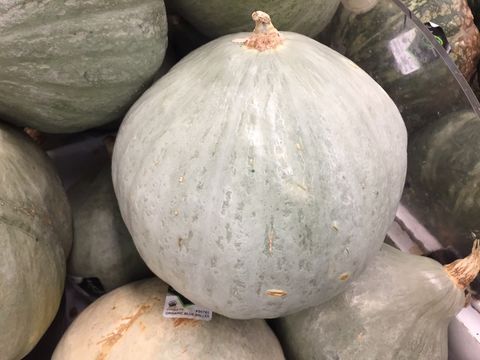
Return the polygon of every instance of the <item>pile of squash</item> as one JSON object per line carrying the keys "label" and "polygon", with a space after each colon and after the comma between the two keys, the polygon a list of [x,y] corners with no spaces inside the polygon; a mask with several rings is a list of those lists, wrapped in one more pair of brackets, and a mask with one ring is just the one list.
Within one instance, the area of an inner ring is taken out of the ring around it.
{"label": "pile of squash", "polygon": [[[329,24],[339,6],[352,7],[352,2],[327,0],[240,1],[181,1],[145,0],[39,1],[11,0],[0,3],[0,358],[7,360],[23,359],[37,345],[59,310],[66,282],[96,298],[70,325],[54,350],[52,359],[366,359],[447,359],[447,324],[467,303],[466,291],[480,270],[480,243],[475,241],[470,255],[445,266],[430,259],[403,253],[383,243],[399,203],[407,174],[407,131],[399,110],[389,96],[367,73],[341,54],[314,40]],[[105,137],[105,160],[100,168],[92,168],[67,191],[45,149],[45,138],[92,129],[115,137]],[[166,298],[170,288],[215,314],[210,321],[163,316]],[[469,74],[474,71],[459,60],[458,65]]]}

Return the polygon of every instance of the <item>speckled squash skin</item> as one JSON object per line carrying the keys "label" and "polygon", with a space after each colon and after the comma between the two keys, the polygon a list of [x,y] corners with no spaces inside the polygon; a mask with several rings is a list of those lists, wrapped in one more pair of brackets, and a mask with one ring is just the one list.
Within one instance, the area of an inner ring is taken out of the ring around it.
{"label": "speckled squash skin", "polygon": [[89,278],[93,277],[98,278],[106,291],[110,290],[133,281],[145,278],[150,272],[141,258],[122,219],[115,195],[111,178],[111,167],[108,163],[100,172],[93,177],[82,180],[69,190],[69,195],[73,216],[74,239],[67,270],[70,275],[78,277]]}
{"label": "speckled squash skin", "polygon": [[466,79],[469,80],[475,72],[476,66],[480,57],[480,35],[478,30],[474,23],[474,18],[466,0],[402,0],[417,17],[423,22],[431,21],[441,26],[447,36],[452,49],[451,56],[454,61]]}
{"label": "speckled squash skin", "polygon": [[262,10],[269,14],[278,29],[300,33],[312,37],[318,35],[328,24],[332,18],[339,4],[339,0],[245,0],[241,1],[235,0],[169,0],[166,4],[177,12],[205,35],[214,38],[228,34],[245,31],[250,31],[252,26],[250,15],[257,10]]}
{"label": "speckled squash skin", "polygon": [[0,124],[0,292],[0,358],[7,360],[17,360],[26,355],[37,343],[52,321],[57,311],[63,291],[65,276],[65,255],[62,245],[67,246],[71,241],[71,228],[70,209],[62,185],[46,155],[31,142],[26,136],[7,126]]}
{"label": "speckled squash skin", "polygon": [[27,126],[51,133],[74,132],[101,125],[121,118],[150,82],[154,74],[161,66],[167,44],[167,29],[165,9],[162,0],[100,0],[87,1],[71,0],[67,1],[53,0],[9,0],[0,2],[0,41],[1,45],[0,64],[0,117],[18,125]]}
{"label": "speckled squash skin", "polygon": [[247,37],[246,33],[230,35],[211,42],[184,58],[138,100],[122,123],[113,154],[113,180],[122,215],[142,257],[153,272],[193,302],[232,318],[272,318],[324,302],[343,290],[348,280],[355,277],[378,249],[394,216],[402,190],[406,169],[406,129],[397,108],[383,90],[364,72],[349,60],[316,41],[299,34],[283,32],[284,42],[278,49],[261,52],[245,48],[232,40]]}
{"label": "speckled squash skin", "polygon": [[163,359],[222,360],[226,359],[245,360],[254,360],[261,359],[284,360],[283,352],[275,336],[264,320],[236,321],[214,314],[211,321],[200,321],[185,319],[168,319],[162,316],[167,287],[160,279],[155,278],[130,284],[115,290],[99,299],[82,312],[69,328],[58,345],[51,360],[82,360],[86,359],[119,360],[127,360],[139,358],[143,360]]}
{"label": "speckled squash skin", "polygon": [[316,307],[276,320],[274,327],[284,348],[287,358],[299,360],[315,359],[320,360],[369,360],[373,359],[392,360],[448,360],[447,329],[450,321],[463,307],[465,303],[464,291],[456,287],[440,264],[428,258],[406,254],[385,244],[381,250],[361,275],[351,283],[345,292],[326,304]]}

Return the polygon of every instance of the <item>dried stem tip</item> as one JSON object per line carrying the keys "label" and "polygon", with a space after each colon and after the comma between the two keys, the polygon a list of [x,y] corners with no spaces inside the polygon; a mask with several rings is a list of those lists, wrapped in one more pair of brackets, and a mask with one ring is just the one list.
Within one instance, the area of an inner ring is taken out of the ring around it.
{"label": "dried stem tip", "polygon": [[469,286],[471,282],[475,279],[480,271],[480,240],[476,239],[474,242],[471,254],[466,258],[457,260],[450,264],[445,265],[444,268],[447,272],[450,277],[459,288],[463,290]]}
{"label": "dried stem tip", "polygon": [[270,49],[274,49],[283,43],[283,41],[278,31],[272,24],[270,17],[267,13],[260,11],[256,11],[252,14],[252,18],[255,22],[255,28],[253,32],[244,44],[246,47],[260,51],[264,51]]}
{"label": "dried stem tip", "polygon": [[27,127],[26,128],[25,126],[24,131],[37,145],[42,145],[45,141],[45,135],[41,132],[35,129]]}

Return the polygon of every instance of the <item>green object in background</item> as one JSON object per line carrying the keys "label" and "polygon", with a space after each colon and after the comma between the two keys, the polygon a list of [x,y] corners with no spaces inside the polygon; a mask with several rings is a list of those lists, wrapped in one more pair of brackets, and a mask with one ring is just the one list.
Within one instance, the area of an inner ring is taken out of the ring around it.
{"label": "green object in background", "polygon": [[258,10],[268,13],[278,30],[296,32],[313,37],[317,35],[325,28],[332,18],[339,4],[339,0],[217,0],[166,0],[167,6],[184,18],[205,35],[211,38],[215,38],[224,35],[241,32],[248,32],[252,30],[251,14]]}
{"label": "green object in background", "polygon": [[480,237],[480,121],[473,112],[460,112],[450,114],[431,124],[415,134],[409,140],[409,151],[407,180],[410,187],[406,189],[403,200],[411,211],[418,217],[431,233],[442,241],[442,245],[455,247],[464,256],[470,250],[473,238]]}
{"label": "green object in background", "polygon": [[102,125],[121,118],[132,104],[150,84],[152,79],[162,63],[167,45],[167,22],[163,0],[113,0],[67,1],[55,0],[27,5],[29,1],[13,0],[0,2],[0,118],[20,126],[27,126],[44,132],[57,133],[71,133]]}

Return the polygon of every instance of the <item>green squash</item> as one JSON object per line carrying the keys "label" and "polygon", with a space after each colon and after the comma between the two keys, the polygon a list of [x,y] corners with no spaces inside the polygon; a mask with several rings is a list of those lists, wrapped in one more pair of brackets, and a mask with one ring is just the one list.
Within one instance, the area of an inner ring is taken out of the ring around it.
{"label": "green squash", "polygon": [[287,32],[277,33],[264,13],[257,12],[257,29],[244,45],[236,40],[250,37],[247,33],[234,34],[212,41],[183,59],[138,100],[124,119],[114,149],[112,170],[114,186],[123,218],[143,259],[154,273],[192,301],[231,318],[273,318],[324,302],[343,290],[348,281],[358,275],[379,248],[394,217],[403,186],[406,169],[406,129],[397,108],[380,86],[352,62],[325,46],[303,35]]}
{"label": "green squash", "polygon": [[350,284],[346,291],[328,303],[277,320],[274,326],[288,358],[298,360],[328,360],[332,359],[351,360],[370,360],[374,359],[391,360],[448,360],[447,337],[448,324],[455,315],[462,310],[466,302],[465,289],[477,275],[480,268],[480,247],[477,241],[470,257],[444,266],[428,258],[403,253],[392,247],[385,245],[360,276]]}
{"label": "green squash", "polygon": [[52,360],[69,360],[102,359],[128,360],[139,358],[143,360],[169,359],[222,360],[228,359],[243,360],[254,360],[261,359],[284,360],[283,352],[275,336],[264,320],[236,321],[214,314],[211,321],[200,321],[180,318],[172,319],[163,316],[167,286],[159,279],[155,278],[130,284],[117,289],[97,300],[81,313],[64,335],[53,355]]}
{"label": "green squash", "polygon": [[408,149],[409,159],[408,182],[411,185],[404,195],[404,201],[408,207],[432,233],[442,241],[442,245],[446,246],[450,245],[454,247],[464,255],[469,251],[472,240],[472,233],[480,237],[480,136],[480,119],[472,112],[468,111],[453,113],[426,127],[412,136]]}
{"label": "green squash", "polygon": [[[349,11],[341,6],[334,19],[330,39],[330,46],[348,57],[375,79],[398,105],[409,133],[413,133],[428,123],[437,119],[443,114],[449,113],[453,107],[465,104],[465,92],[459,85],[466,85],[458,72],[453,72],[454,65],[447,56],[441,57],[434,49],[430,40],[399,7],[395,1],[380,1],[366,13],[357,13]],[[370,0],[364,0],[367,5]]]}
{"label": "green squash", "polygon": [[46,155],[29,140],[26,135],[18,132],[7,126],[0,124],[0,271],[0,358],[7,360],[19,360],[32,349],[50,325],[58,309],[63,291],[65,276],[65,254],[61,244],[68,245],[71,241],[71,228],[70,209],[61,183]]}
{"label": "green squash", "polygon": [[251,14],[258,9],[269,13],[277,26],[283,30],[297,32],[312,37],[319,34],[331,20],[339,4],[339,0],[245,0],[241,1],[235,0],[169,0],[166,4],[205,35],[214,38],[228,34],[251,30]]}
{"label": "green squash", "polygon": [[94,176],[81,180],[69,190],[69,196],[71,203],[73,218],[74,237],[72,250],[69,258],[67,270],[70,276],[85,278],[97,278],[106,292],[125,284],[146,277],[150,272],[140,257],[135,247],[132,239],[121,217],[112,184],[110,163]]}
{"label": "green squash", "polygon": [[476,66],[480,58],[480,35],[478,30],[474,23],[472,13],[468,5],[467,0],[402,0],[409,9],[423,22],[433,22],[441,26],[445,33],[452,48],[451,56],[454,61],[466,79],[469,80],[475,72]]}
{"label": "green squash", "polygon": [[67,1],[54,0],[43,2],[35,2],[23,0],[0,1],[0,117],[15,124],[53,133],[74,132],[101,125],[122,117],[129,107],[149,84],[153,76],[161,65],[167,44],[166,34],[167,30],[165,8],[162,0],[119,0]]}

